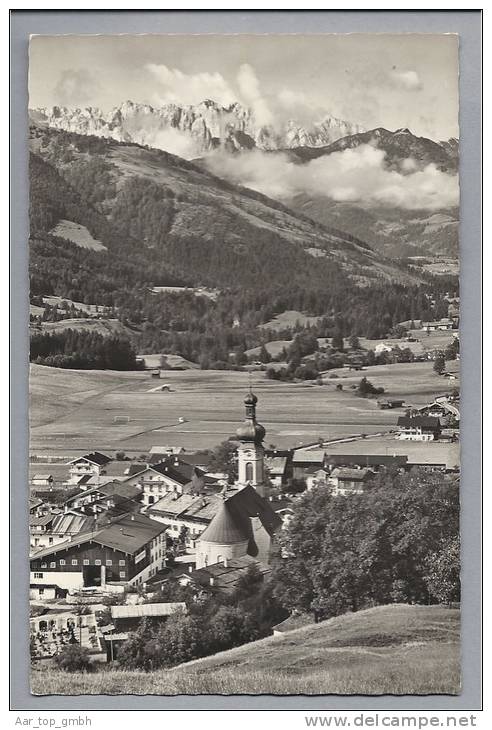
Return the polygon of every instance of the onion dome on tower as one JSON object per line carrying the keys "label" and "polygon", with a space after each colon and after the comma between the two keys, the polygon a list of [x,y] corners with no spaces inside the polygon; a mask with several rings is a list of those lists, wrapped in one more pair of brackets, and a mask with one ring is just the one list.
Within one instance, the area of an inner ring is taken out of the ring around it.
{"label": "onion dome on tower", "polygon": [[236,431],[237,438],[242,442],[253,442],[258,445],[260,445],[265,437],[266,432],[264,427],[256,421],[256,405],[258,400],[255,394],[250,391],[245,397],[244,402],[246,409],[246,417],[244,422]]}

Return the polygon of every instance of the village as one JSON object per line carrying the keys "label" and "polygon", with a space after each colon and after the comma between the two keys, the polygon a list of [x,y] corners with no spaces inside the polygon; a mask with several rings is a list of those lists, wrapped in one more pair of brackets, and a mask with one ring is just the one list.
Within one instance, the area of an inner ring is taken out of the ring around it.
{"label": "village", "polygon": [[[416,469],[445,474],[459,473],[459,394],[456,387],[420,406],[410,406],[403,398],[379,397],[376,402],[378,410],[391,412],[393,422],[382,447],[378,435],[319,440],[287,448],[265,446],[266,431],[259,421],[261,404],[250,386],[244,398],[244,420],[221,446],[224,453],[220,468],[213,451],[166,444],[150,446],[148,453],[132,458],[120,452],[110,453],[95,450],[64,461],[58,454],[40,468],[35,458],[30,467],[29,531],[30,535],[30,653],[35,664],[49,662],[72,643],[85,647],[93,663],[112,663],[141,620],[160,623],[176,612],[187,614],[186,602],[169,600],[175,588],[189,587],[197,601],[207,596],[232,596],[245,577],[254,570],[262,581],[269,575],[278,533],[294,518],[299,497],[308,490],[321,489],[345,499],[368,490],[381,469],[402,473]],[[296,628],[313,618],[292,615],[272,628],[274,636]],[[233,403],[240,423],[242,404]]]}

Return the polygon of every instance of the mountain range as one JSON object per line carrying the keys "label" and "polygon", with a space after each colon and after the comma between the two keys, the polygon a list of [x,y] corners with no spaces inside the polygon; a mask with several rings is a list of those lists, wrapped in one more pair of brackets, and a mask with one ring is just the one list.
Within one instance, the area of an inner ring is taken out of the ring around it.
{"label": "mountain range", "polygon": [[343,137],[365,131],[360,125],[327,116],[306,126],[290,119],[276,126],[257,124],[252,111],[238,103],[224,107],[211,100],[205,100],[198,105],[180,105],[172,103],[156,108],[149,105],[126,101],[105,114],[101,109],[93,107],[71,109],[61,106],[29,110],[32,121],[55,128],[80,134],[87,134],[159,148],[170,141],[167,132],[173,132],[187,136],[191,143],[189,152],[197,155],[221,147],[231,152],[256,148],[263,150],[276,150],[303,147],[324,147]]}

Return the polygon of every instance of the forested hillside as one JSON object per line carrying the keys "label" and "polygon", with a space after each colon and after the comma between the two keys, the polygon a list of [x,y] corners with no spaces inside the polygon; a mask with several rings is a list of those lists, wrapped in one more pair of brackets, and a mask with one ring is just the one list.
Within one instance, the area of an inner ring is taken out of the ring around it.
{"label": "forested hillside", "polygon": [[[134,345],[142,351],[176,353],[205,367],[238,367],[245,362],[244,351],[267,340],[268,334],[257,327],[287,309],[322,316],[318,334],[331,337],[334,332],[382,337],[399,321],[432,317],[433,300],[456,285],[451,279],[417,278],[410,268],[397,267],[373,252],[363,241],[317,223],[259,194],[224,181],[175,156],[162,151],[35,127],[32,131],[30,276],[32,297],[54,295],[78,302],[103,306],[135,332]],[[60,219],[84,226],[107,250],[90,250],[51,233]],[[154,287],[215,287],[221,291],[213,300],[190,290],[155,293]]]}

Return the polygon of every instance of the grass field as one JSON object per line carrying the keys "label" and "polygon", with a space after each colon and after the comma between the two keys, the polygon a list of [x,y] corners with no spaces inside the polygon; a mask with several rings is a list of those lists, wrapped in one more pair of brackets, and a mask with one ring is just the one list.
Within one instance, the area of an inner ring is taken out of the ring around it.
{"label": "grass field", "polygon": [[94,239],[86,227],[74,222],[62,219],[57,224],[50,232],[53,235],[64,238],[72,242],[79,247],[91,249],[97,251],[106,250],[106,246],[96,239]]}
{"label": "grass field", "polygon": [[460,618],[458,610],[437,606],[418,606],[395,605],[379,607],[338,617],[322,623],[305,627],[280,636],[274,636],[171,669],[148,673],[109,670],[96,674],[67,674],[51,670],[33,671],[30,678],[33,694],[245,694],[370,694],[458,694],[460,690]]}
{"label": "grass field", "polygon": [[[31,451],[74,453],[91,449],[121,450],[139,453],[159,444],[180,445],[189,449],[210,447],[231,436],[244,416],[243,398],[249,386],[249,376],[247,372],[190,370],[184,371],[167,371],[162,381],[170,384],[171,392],[147,392],[157,384],[149,373],[102,371],[71,371],[31,365]],[[328,372],[339,376],[331,380],[327,375],[323,386],[309,383],[281,383],[268,380],[261,371],[252,373],[252,385],[259,398],[258,417],[267,430],[265,443],[285,447],[305,445],[321,438],[329,440],[357,434],[375,434],[394,428],[400,411],[379,410],[376,399],[357,398],[349,388],[359,382],[361,374],[338,370]],[[431,362],[372,367],[363,372],[376,386],[383,386],[388,395],[405,398],[407,403],[424,404],[439,394],[458,386],[459,381],[450,381],[433,373]],[[129,423],[114,423],[117,416],[129,416]],[[336,384],[343,384],[343,392],[336,389]]]}
{"label": "grass field", "polygon": [[130,337],[135,333],[116,319],[75,318],[61,320],[56,322],[43,322],[41,326],[43,331],[51,333],[56,332],[60,332],[66,329],[85,330],[98,333],[107,336],[122,335],[126,337]]}
{"label": "grass field", "polygon": [[[421,330],[411,330],[410,335],[417,340],[414,342],[408,342],[404,338],[383,340],[376,340],[360,337],[359,341],[362,348],[368,350],[374,350],[379,343],[383,342],[387,342],[402,349],[408,348],[416,355],[435,349],[445,349],[447,345],[451,343],[458,331],[438,331],[427,333]],[[278,355],[284,347],[287,349],[293,340],[272,340],[264,344],[270,355],[274,357]],[[319,347],[321,348],[330,344],[330,338],[318,338]],[[254,356],[258,355],[260,351],[260,346],[246,351],[247,356]],[[345,347],[349,350],[348,338],[345,338]],[[295,322],[295,320],[289,324],[287,323],[283,326],[292,326]],[[279,321],[283,315],[278,316]],[[265,327],[268,325],[261,325]]]}

